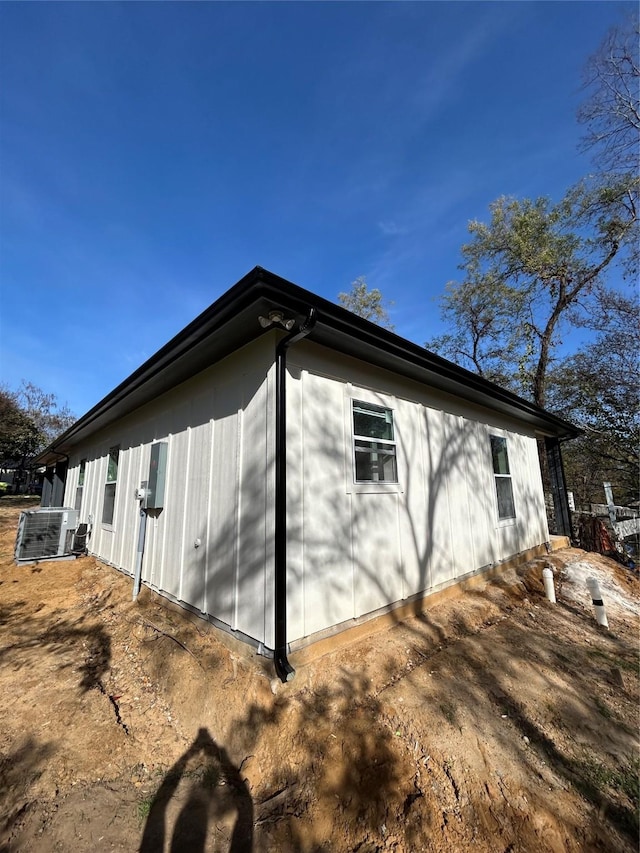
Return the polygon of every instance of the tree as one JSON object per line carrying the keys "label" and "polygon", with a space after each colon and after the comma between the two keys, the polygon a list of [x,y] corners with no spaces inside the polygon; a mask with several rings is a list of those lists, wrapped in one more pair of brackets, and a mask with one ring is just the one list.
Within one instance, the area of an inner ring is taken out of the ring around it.
{"label": "tree", "polygon": [[462,247],[464,280],[449,283],[441,301],[442,315],[453,331],[427,343],[429,347],[534,400],[538,405],[545,406],[547,376],[563,331],[568,326],[586,322],[594,295],[600,292],[605,271],[614,260],[623,259],[633,248],[639,224],[634,199],[638,178],[623,177],[619,180],[591,185],[583,182],[571,189],[557,205],[546,198],[528,199],[501,198],[490,205],[491,219],[488,224],[474,220],[469,226],[471,241]]}
{"label": "tree", "polygon": [[585,126],[582,148],[593,152],[595,162],[600,168],[612,173],[637,172],[640,161],[640,67],[638,45],[640,34],[640,19],[636,13],[629,17],[623,27],[615,27],[610,30],[599,49],[588,61],[586,66],[584,88],[589,96],[578,110],[578,121]]}
{"label": "tree", "polygon": [[23,381],[18,391],[13,391],[6,387],[0,387],[0,466],[12,468],[17,472],[16,482],[22,482],[33,458],[76,420],[66,405],[60,407],[55,394],[47,393],[32,383]]}
{"label": "tree", "polygon": [[[640,344],[637,300],[607,288],[606,275],[614,263],[637,285],[640,244],[638,233],[640,127],[639,112],[638,15],[624,28],[613,29],[586,67],[586,86],[589,96],[580,109],[579,120],[586,126],[583,148],[591,150],[599,172],[570,190],[558,205],[543,197],[535,201],[500,198],[490,206],[490,223],[472,222],[469,226],[471,241],[462,248],[464,279],[449,284],[441,302],[443,315],[451,330],[426,345],[573,420],[584,427],[586,436],[565,448],[568,480],[580,490],[583,502],[601,495],[603,478],[613,482],[623,500],[637,495],[638,445],[638,388],[636,381]],[[598,337],[558,366],[557,351],[565,331],[579,325],[600,333]]]}
{"label": "tree", "polygon": [[395,330],[391,321],[387,310],[394,303],[386,303],[380,290],[376,288],[369,290],[364,276],[360,276],[352,284],[351,289],[348,293],[342,292],[338,294],[338,302],[345,308],[361,317],[377,324],[391,331]]}
{"label": "tree", "polygon": [[568,444],[564,452],[566,466],[571,475],[571,486],[579,503],[603,502],[603,481],[611,481],[616,501],[624,504],[638,499],[640,454],[640,384],[638,380],[640,361],[640,307],[637,301],[624,298],[618,294],[603,294],[601,321],[602,331],[596,340],[583,347],[552,372],[549,383],[550,406],[560,414],[572,420],[584,429],[584,435]]}
{"label": "tree", "polygon": [[15,396],[16,401],[24,413],[34,422],[41,434],[43,448],[74,423],[76,418],[66,404],[60,405],[55,394],[46,392],[34,384],[23,380]]}
{"label": "tree", "polygon": [[42,434],[31,418],[20,408],[12,394],[6,390],[0,389],[0,467],[24,467],[25,462],[34,455],[42,445]]}

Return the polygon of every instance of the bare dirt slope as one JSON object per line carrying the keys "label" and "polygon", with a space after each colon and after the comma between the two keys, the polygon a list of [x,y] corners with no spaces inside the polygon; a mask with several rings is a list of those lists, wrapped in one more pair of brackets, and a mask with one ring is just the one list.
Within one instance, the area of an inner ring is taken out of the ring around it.
{"label": "bare dirt slope", "polygon": [[[16,567],[11,558],[19,507],[0,501],[0,851],[228,851],[339,852],[496,851],[636,851],[638,839],[638,640],[640,584],[630,573],[605,558],[570,549],[552,555],[560,602],[552,606],[542,597],[541,559],[383,632],[349,645],[301,668],[291,686],[276,684],[265,665],[230,651],[203,623],[194,624],[148,600],[131,603],[131,579],[91,559]],[[584,579],[592,572],[600,578],[611,631],[597,629]]]}

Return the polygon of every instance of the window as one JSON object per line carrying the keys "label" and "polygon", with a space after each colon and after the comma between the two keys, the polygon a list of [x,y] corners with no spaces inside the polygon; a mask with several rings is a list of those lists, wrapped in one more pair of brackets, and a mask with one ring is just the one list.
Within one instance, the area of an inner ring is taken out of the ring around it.
{"label": "window", "polygon": [[493,468],[497,498],[498,514],[499,520],[512,519],[516,517],[513,494],[512,481],[510,471],[507,446],[507,438],[498,436],[490,435]]}
{"label": "window", "polygon": [[115,446],[109,449],[109,453],[106,480],[105,486],[104,499],[102,518],[102,523],[111,525],[113,523],[118,465],[119,455],[119,446]]}
{"label": "window", "polygon": [[396,446],[394,432],[393,413],[391,409],[352,400],[355,483],[397,483]]}
{"label": "window", "polygon": [[82,459],[80,463],[77,486],[76,489],[75,504],[75,508],[79,513],[81,510],[82,499],[86,465],[86,459]]}

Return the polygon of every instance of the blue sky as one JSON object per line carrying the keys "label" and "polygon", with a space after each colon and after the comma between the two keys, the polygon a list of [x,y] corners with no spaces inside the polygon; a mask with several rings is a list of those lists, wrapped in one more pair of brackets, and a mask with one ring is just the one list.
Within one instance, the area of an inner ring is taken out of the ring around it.
{"label": "blue sky", "polygon": [[636,4],[609,2],[272,3],[3,3],[0,11],[0,380],[15,388],[23,377],[54,393],[80,416],[257,263],[331,300],[361,274],[394,303],[392,316],[397,332],[419,343],[442,331],[436,298],[456,273],[469,219],[486,219],[489,202],[501,195],[561,197],[566,188],[589,171],[589,161],[575,149],[582,132],[575,119],[584,63],[606,34]]}

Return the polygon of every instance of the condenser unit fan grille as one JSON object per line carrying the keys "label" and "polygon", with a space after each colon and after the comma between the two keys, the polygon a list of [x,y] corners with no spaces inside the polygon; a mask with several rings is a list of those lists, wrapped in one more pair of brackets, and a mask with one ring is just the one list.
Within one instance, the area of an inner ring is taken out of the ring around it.
{"label": "condenser unit fan grille", "polygon": [[64,507],[55,509],[42,509],[22,512],[20,517],[16,542],[15,557],[17,561],[25,561],[63,556],[71,552],[71,548],[73,531],[77,525],[77,512]]}

